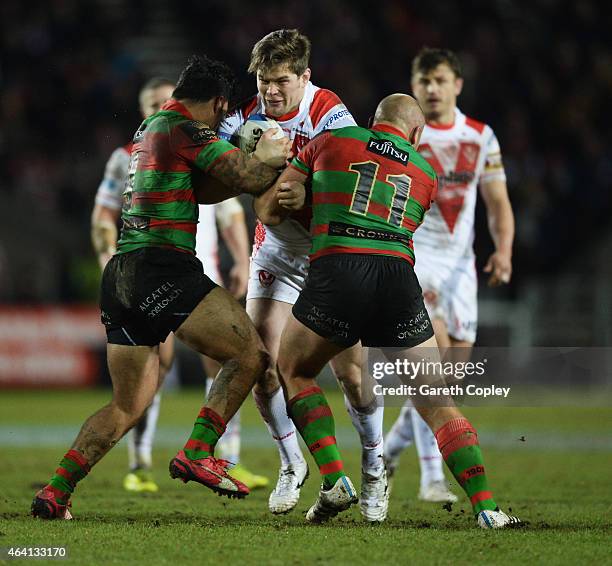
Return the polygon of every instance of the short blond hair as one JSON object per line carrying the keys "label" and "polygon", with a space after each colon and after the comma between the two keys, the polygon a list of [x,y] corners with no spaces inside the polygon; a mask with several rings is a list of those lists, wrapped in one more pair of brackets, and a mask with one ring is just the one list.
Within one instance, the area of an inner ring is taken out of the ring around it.
{"label": "short blond hair", "polygon": [[258,41],[253,48],[248,69],[248,73],[255,73],[259,70],[267,71],[278,65],[287,64],[290,71],[300,76],[308,69],[311,47],[310,40],[296,29],[282,29],[271,32]]}

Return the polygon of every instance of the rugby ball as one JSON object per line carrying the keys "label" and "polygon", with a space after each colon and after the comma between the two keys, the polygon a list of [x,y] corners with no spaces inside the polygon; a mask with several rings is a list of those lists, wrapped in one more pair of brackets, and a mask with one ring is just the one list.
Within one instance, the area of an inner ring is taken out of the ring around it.
{"label": "rugby ball", "polygon": [[257,143],[264,132],[270,129],[278,129],[272,139],[279,139],[285,136],[277,121],[262,114],[252,114],[249,118],[237,131],[233,140],[234,144],[246,153],[250,153],[254,151]]}

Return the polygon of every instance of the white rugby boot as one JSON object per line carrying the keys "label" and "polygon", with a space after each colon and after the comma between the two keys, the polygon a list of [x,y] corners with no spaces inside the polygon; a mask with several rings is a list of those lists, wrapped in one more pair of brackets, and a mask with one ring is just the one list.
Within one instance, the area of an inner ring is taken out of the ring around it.
{"label": "white rugby boot", "polygon": [[306,521],[313,523],[323,523],[334,517],[340,512],[347,510],[353,504],[358,503],[358,498],[354,487],[348,476],[343,476],[337,480],[332,488],[325,490],[321,487],[318,498],[315,503],[311,506],[306,515]]}
{"label": "white rugby boot", "polygon": [[360,511],[365,520],[369,522],[382,522],[387,518],[389,499],[389,491],[386,471],[383,467],[382,473],[377,477],[362,471],[361,484]]}
{"label": "white rugby boot", "polygon": [[485,529],[516,528],[526,526],[517,516],[509,516],[498,508],[495,511],[487,510],[480,511],[477,516],[477,521],[480,528]]}
{"label": "white rugby boot", "polygon": [[301,464],[290,464],[287,466],[281,467],[276,485],[269,497],[269,510],[274,514],[286,514],[293,510],[299,500],[300,494],[300,490],[309,474],[308,464],[303,460]]}
{"label": "white rugby boot", "polygon": [[458,497],[450,491],[449,487],[446,481],[442,480],[437,481],[433,481],[426,485],[421,487],[418,495],[418,499],[423,501],[436,503],[439,502],[447,502],[454,503],[458,501]]}

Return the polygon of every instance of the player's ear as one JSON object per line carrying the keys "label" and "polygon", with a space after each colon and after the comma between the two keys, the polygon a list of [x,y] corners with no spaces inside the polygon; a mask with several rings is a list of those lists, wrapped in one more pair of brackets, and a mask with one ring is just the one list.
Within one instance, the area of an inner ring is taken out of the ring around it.
{"label": "player's ear", "polygon": [[221,96],[214,97],[213,110],[215,114],[222,111],[223,113],[227,112],[228,108],[228,101],[225,97]]}
{"label": "player's ear", "polygon": [[304,85],[310,80],[311,74],[311,70],[310,68],[306,68],[306,69],[302,75],[300,77]]}
{"label": "player's ear", "polygon": [[408,139],[415,149],[418,149],[419,144],[420,140],[424,127],[425,126],[418,126],[420,127],[416,127],[411,131]]}
{"label": "player's ear", "polygon": [[463,86],[463,78],[456,78],[455,81],[455,95],[457,96],[461,93]]}

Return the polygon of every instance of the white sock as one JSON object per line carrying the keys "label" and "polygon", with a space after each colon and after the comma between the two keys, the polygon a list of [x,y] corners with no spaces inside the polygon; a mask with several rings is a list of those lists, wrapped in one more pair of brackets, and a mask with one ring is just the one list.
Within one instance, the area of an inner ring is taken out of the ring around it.
{"label": "white sock", "polygon": [[286,403],[282,388],[280,388],[270,397],[265,397],[253,392],[255,402],[264,421],[273,439],[276,443],[278,449],[282,468],[292,464],[304,464],[304,459],[299,444],[298,437],[294,422],[288,417]]}
{"label": "white sock", "polygon": [[[241,441],[240,435],[241,431],[240,411],[239,409],[226,425],[226,429],[224,433],[220,438],[215,448],[215,456],[228,461],[235,465],[239,462],[240,455]],[[206,396],[207,398],[214,379],[213,378],[206,378]]]}
{"label": "white sock", "polygon": [[348,398],[345,395],[345,405],[355,428],[359,434],[362,447],[362,471],[375,476],[379,476],[382,472],[384,466],[383,457],[383,427],[384,407],[377,405],[376,398],[369,407],[361,408],[356,408],[352,406]]}
{"label": "white sock", "polygon": [[412,406],[404,405],[400,411],[400,414],[387,434],[384,443],[384,453],[390,459],[398,457],[401,452],[412,444],[414,440],[413,427],[411,417]]}
{"label": "white sock", "polygon": [[419,459],[421,473],[420,482],[421,487],[425,487],[430,483],[436,481],[441,481],[445,479],[443,471],[443,460],[441,455],[434,435],[427,423],[423,420],[416,409],[411,409],[412,426],[414,434],[414,438]]}
{"label": "white sock", "polygon": [[128,456],[130,469],[141,468],[151,468],[152,464],[152,446],[159,414],[161,395],[159,391],[154,397],[153,401],[143,416],[130,432],[128,436]]}

